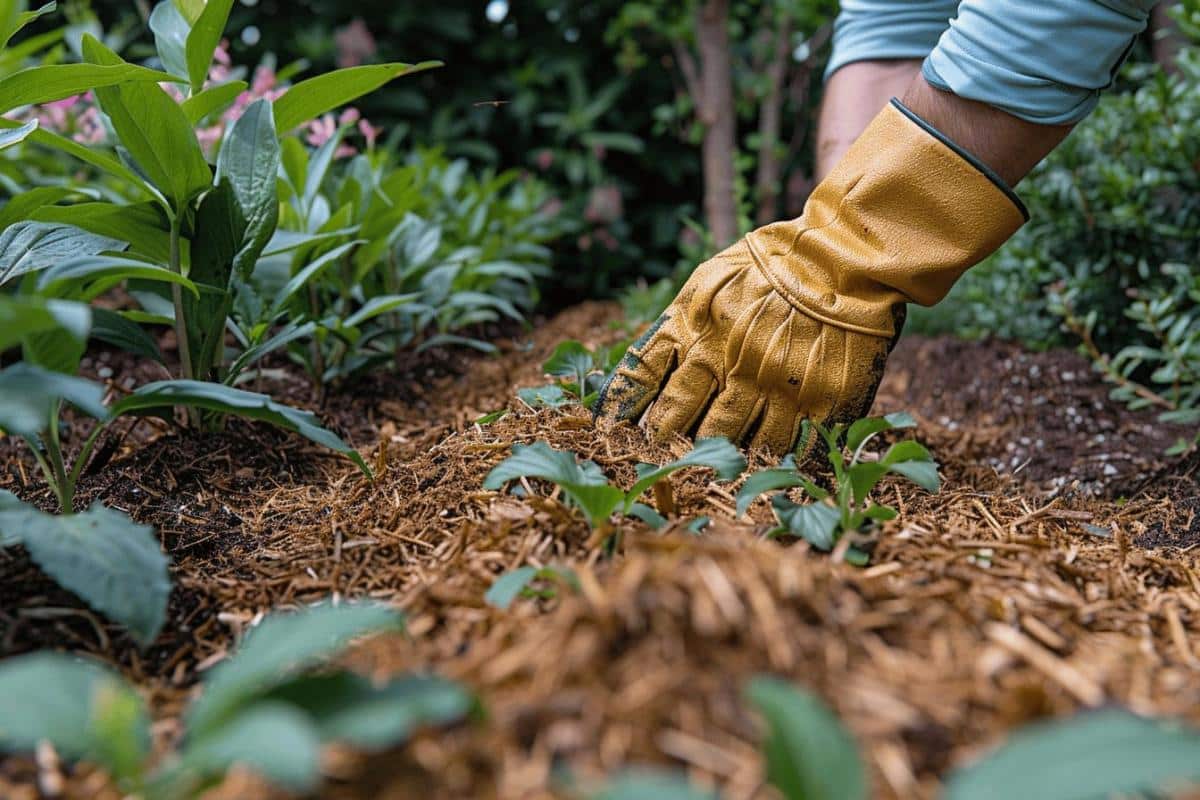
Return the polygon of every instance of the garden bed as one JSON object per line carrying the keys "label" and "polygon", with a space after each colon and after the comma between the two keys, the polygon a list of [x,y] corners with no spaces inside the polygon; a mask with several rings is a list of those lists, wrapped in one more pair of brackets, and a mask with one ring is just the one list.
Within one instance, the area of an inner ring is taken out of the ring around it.
{"label": "garden bed", "polygon": [[[515,389],[541,382],[539,364],[559,341],[572,337],[592,346],[617,341],[617,307],[587,303],[503,341],[500,356],[436,353],[317,404],[302,379],[281,370],[267,387],[276,397],[317,410],[377,468],[370,484],[347,462],[282,432],[234,421],[216,437],[186,438],[144,422],[128,436],[106,468],[82,482],[80,502],[100,501],[156,527],[173,562],[174,592],[164,632],[147,652],[44,577],[17,551],[0,553],[0,652],[9,655],[48,647],[90,653],[113,663],[150,694],[165,742],[198,677],[228,654],[242,631],[263,611],[327,598],[371,598],[398,604],[408,614],[408,636],[377,639],[356,650],[351,662],[373,676],[432,668],[478,691],[486,717],[450,730],[428,732],[400,751],[370,758],[339,753],[327,766],[329,797],[553,797],[569,790],[568,774],[585,783],[633,764],[674,764],[733,799],[764,796],[757,724],[739,694],[746,678],[768,671],[814,690],[830,704],[863,745],[877,797],[932,797],[940,777],[1030,719],[1110,704],[1200,722],[1200,656],[1187,639],[1200,634],[1200,496],[1193,462],[1162,472],[1160,454],[1175,432],[1107,400],[1107,388],[1083,359],[1067,352],[1030,353],[1005,343],[909,338],[898,346],[875,411],[909,410],[920,422],[916,434],[941,462],[945,488],[933,496],[907,483],[885,482],[879,496],[902,512],[879,536],[866,569],[848,566],[801,545],[763,540],[771,511],[759,500],[746,519],[733,520],[733,491],[697,469],[674,478],[680,520],[659,533],[631,521],[613,558],[606,557],[583,519],[548,496],[515,497],[482,490],[484,477],[516,444],[543,441],[592,459],[622,485],[632,484],[637,461],[660,463],[687,451],[684,441],[653,446],[628,425],[598,432],[581,408],[532,411],[515,399]],[[528,563],[570,567],[581,586],[499,611],[483,598],[499,574]],[[0,488],[51,504],[25,452],[10,442],[0,442]],[[0,796],[36,797],[32,761],[0,761]],[[99,779],[84,766],[67,775],[68,795],[99,796]],[[127,364],[97,352],[88,370],[120,387]],[[684,524],[702,514],[713,522],[697,537]],[[223,793],[234,798],[250,792],[236,775]],[[509,414],[485,426],[473,420],[508,406]]]}

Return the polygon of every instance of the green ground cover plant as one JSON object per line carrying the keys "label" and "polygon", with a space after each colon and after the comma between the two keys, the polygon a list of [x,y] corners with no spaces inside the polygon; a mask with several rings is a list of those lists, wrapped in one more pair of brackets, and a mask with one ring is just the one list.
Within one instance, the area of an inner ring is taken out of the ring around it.
{"label": "green ground cover plant", "polygon": [[[656,528],[664,525],[676,509],[669,479],[674,472],[690,467],[706,467],[715,471],[720,480],[733,480],[746,469],[746,459],[727,439],[719,438],[700,439],[686,456],[664,465],[638,464],[638,479],[628,491],[613,485],[595,462],[588,460],[580,462],[574,453],[554,449],[543,441],[528,445],[514,445],[512,454],[489,473],[482,487],[489,490],[500,490],[509,482],[524,478],[534,478],[550,482],[559,488],[569,503],[580,509],[591,527],[604,536],[612,531],[611,517],[617,513],[638,518]],[[638,501],[650,489],[654,492],[656,508]]]}
{"label": "green ground cover plant", "polygon": [[594,350],[575,340],[568,340],[559,343],[542,366],[543,373],[555,379],[553,383],[537,387],[522,388],[518,392],[518,397],[530,407],[560,407],[576,403],[591,408],[606,377],[618,364],[629,344],[629,340],[623,340],[609,347],[601,347]]}
{"label": "green ground cover plant", "polygon": [[[940,489],[938,466],[925,446],[913,440],[904,440],[891,445],[882,455],[867,448],[875,437],[884,432],[915,427],[916,421],[904,411],[882,417],[864,418],[849,425],[837,424],[829,428],[819,424],[807,425],[797,452],[804,452],[814,429],[826,447],[826,458],[833,471],[832,489],[823,488],[800,471],[795,454],[789,454],[778,467],[760,471],[749,476],[738,493],[736,511],[741,516],[760,495],[782,489],[801,488],[812,501],[806,504],[798,504],[789,499],[785,491],[772,495],[771,503],[779,525],[768,535],[777,536],[786,535],[804,539],[821,551],[830,551],[844,535],[858,533],[876,523],[894,519],[898,512],[892,507],[876,503],[871,497],[872,489],[888,474],[898,475],[933,493]],[[847,558],[863,561],[864,555],[850,548]]]}
{"label": "green ground cover plant", "polygon": [[353,673],[328,666],[356,638],[403,629],[400,615],[381,606],[324,604],[295,613],[270,615],[248,634],[236,653],[213,670],[184,717],[185,732],[181,745],[162,756],[151,756],[150,716],[141,696],[118,676],[93,662],[59,654],[39,653],[8,659],[0,668],[0,752],[31,753],[39,742],[49,742],[68,760],[90,760],[104,767],[124,791],[147,800],[181,800],[200,796],[236,765],[251,769],[282,789],[308,794],[320,787],[320,749],[335,741],[375,751],[403,743],[419,726],[455,723],[472,713],[477,703],[468,691],[455,683],[429,675],[409,675],[379,686]]}

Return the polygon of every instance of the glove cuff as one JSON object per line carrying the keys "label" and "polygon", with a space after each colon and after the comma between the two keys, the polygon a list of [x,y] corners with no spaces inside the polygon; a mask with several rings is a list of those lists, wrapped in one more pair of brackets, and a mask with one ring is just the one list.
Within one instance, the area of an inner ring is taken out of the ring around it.
{"label": "glove cuff", "polygon": [[963,272],[995,251],[1029,218],[1024,205],[994,172],[894,99],[873,121],[809,199],[800,218],[762,227],[746,237],[758,266],[777,291],[801,311],[821,321],[848,330],[883,337],[895,336],[894,306],[909,301],[931,306],[943,298]]}

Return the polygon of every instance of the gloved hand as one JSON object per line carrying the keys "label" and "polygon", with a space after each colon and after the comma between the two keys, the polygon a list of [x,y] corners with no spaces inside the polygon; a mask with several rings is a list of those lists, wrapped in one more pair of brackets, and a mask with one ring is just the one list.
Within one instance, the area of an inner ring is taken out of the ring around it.
{"label": "gloved hand", "polygon": [[668,309],[630,349],[601,391],[595,407],[598,419],[635,420],[647,410],[646,424],[659,439],[674,433],[719,436],[781,454],[793,446],[804,418],[826,424],[855,420],[869,412],[889,352],[900,332],[907,301],[931,305],[942,299],[963,272],[998,248],[1028,217],[1023,205],[994,173],[896,101],[881,112],[824,181],[814,190],[800,218],[762,227],[697,268]]}

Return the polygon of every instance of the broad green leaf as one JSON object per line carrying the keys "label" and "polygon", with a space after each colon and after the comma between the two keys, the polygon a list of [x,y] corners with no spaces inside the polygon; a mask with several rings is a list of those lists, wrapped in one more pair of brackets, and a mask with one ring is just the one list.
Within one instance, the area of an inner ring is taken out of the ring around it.
{"label": "broad green leaf", "polygon": [[189,22],[171,0],[161,0],[155,5],[147,23],[154,35],[156,49],[164,67],[175,77],[186,80],[189,74],[185,48],[190,29]]}
{"label": "broad green leaf", "polygon": [[532,408],[558,408],[577,402],[575,398],[568,396],[561,386],[553,384],[537,387],[530,387],[519,389],[517,394],[520,399]]}
{"label": "broad green leaf", "polygon": [[223,110],[233,103],[241,93],[247,90],[248,86],[244,81],[235,80],[206,89],[185,100],[180,106],[193,126],[199,125],[206,117]]}
{"label": "broad green leaf", "polygon": [[244,239],[246,224],[229,179],[221,178],[215,189],[204,196],[197,211],[189,277],[215,290],[205,292],[199,297],[184,297],[183,312],[192,358],[194,375],[202,379],[214,378],[223,356],[226,326],[233,304],[232,274],[234,258]]}
{"label": "broad green leaf", "polygon": [[357,310],[341,321],[344,327],[356,327],[380,315],[405,308],[419,301],[421,297],[419,292],[399,295],[384,295],[373,297],[365,303]]}
{"label": "broad green leaf", "polygon": [[245,226],[244,234],[233,263],[234,271],[244,280],[248,280],[259,257],[274,233],[278,223],[279,205],[276,179],[280,168],[281,152],[276,136],[271,104],[265,100],[259,100],[250,106],[234,124],[221,148],[217,162],[217,181],[228,180]]}
{"label": "broad green leaf", "polygon": [[70,376],[76,375],[86,347],[86,339],[81,339],[71,331],[63,328],[58,328],[26,333],[22,338],[22,358],[25,363]]}
{"label": "broad green leaf", "polygon": [[[126,83],[116,87],[96,88],[96,95],[124,147],[149,180],[168,198],[177,213],[185,208],[192,198],[212,185],[212,174],[202,152],[193,127],[177,103],[157,83]],[[123,63],[117,55],[89,34],[84,34],[83,45],[85,56],[93,63],[106,65]]]}
{"label": "broad green leaf", "polygon": [[905,411],[895,412],[885,415],[884,419],[890,424],[893,429],[900,429],[915,428],[917,423],[910,413]]}
{"label": "broad green leaf", "polygon": [[746,700],[755,707],[766,723],[766,736],[763,746],[767,763],[767,779],[788,800],[859,800],[867,797],[866,772],[857,744],[838,719],[813,695],[798,690],[785,681],[769,676],[757,676],[745,688]]}
{"label": "broad green leaf", "polygon": [[41,741],[51,741],[60,756],[70,760],[85,759],[101,763],[117,776],[128,776],[144,763],[150,751],[149,719],[144,704],[136,693],[115,674],[93,662],[62,655],[43,652],[9,658],[0,664],[0,751],[15,753],[32,753]]}
{"label": "broad green leaf", "polygon": [[47,205],[39,208],[29,216],[32,220],[50,223],[69,224],[97,235],[127,243],[129,247],[127,252],[139,254],[152,261],[162,264],[168,263],[170,258],[169,227],[158,204],[151,202],[119,205],[105,202],[89,202],[63,206]]}
{"label": "broad green leaf", "polygon": [[335,264],[361,242],[353,241],[333,249],[310,263],[290,278],[277,294],[274,301],[270,317],[278,315],[296,294],[306,287],[309,282],[326,269]]}
{"label": "broad green leaf", "polygon": [[625,493],[609,484],[601,469],[592,461],[578,462],[573,453],[553,449],[543,441],[528,446],[514,445],[512,455],[492,470],[485,479],[483,489],[498,490],[509,481],[524,477],[538,478],[555,483],[571,501],[582,509],[593,527],[604,522],[625,499]]}
{"label": "broad green leaf", "polygon": [[789,453],[777,468],[761,470],[749,476],[737,494],[736,503],[736,513],[739,517],[743,515],[754,500],[766,492],[790,488],[802,485],[802,479],[797,470],[794,456]]}
{"label": "broad green leaf", "polygon": [[0,231],[22,220],[32,219],[34,214],[46,207],[53,207],[54,204],[75,194],[74,190],[64,187],[54,186],[36,188],[24,191],[8,200],[0,210]]}
{"label": "broad green leaf", "polygon": [[48,268],[66,259],[96,254],[106,251],[119,251],[124,245],[118,240],[88,232],[70,225],[26,221],[17,223],[0,232],[0,286],[18,276]]}
{"label": "broad green leaf", "polygon": [[428,61],[415,64],[395,63],[354,67],[337,70],[303,81],[293,86],[274,103],[275,126],[281,135],[289,133],[295,128],[329,111],[333,110],[377,89],[394,79],[423,70],[441,66],[441,61]]}
{"label": "broad green leaf", "polygon": [[183,752],[178,771],[213,778],[221,777],[236,765],[243,766],[282,788],[307,794],[316,788],[320,779],[320,736],[309,715],[291,705],[279,702],[257,702],[224,722],[219,728],[190,740]]}
{"label": "broad green leaf", "polygon": [[889,470],[888,466],[880,462],[860,462],[850,467],[847,471],[845,479],[850,483],[854,502],[859,505],[865,502],[869,496],[871,491],[878,482]]}
{"label": "broad green leaf", "polygon": [[491,343],[478,339],[446,333],[441,333],[428,338],[417,348],[417,352],[423,352],[431,348],[449,346],[459,346],[468,347],[489,354],[497,352],[497,347]]}
{"label": "broad green leaf", "polygon": [[898,512],[892,507],[881,505],[872,505],[863,512],[867,518],[877,521],[888,521],[894,519],[898,516]]}
{"label": "broad green leaf", "polygon": [[256,699],[284,685],[294,678],[335,658],[355,640],[366,635],[403,629],[403,617],[385,606],[369,604],[345,604],[338,606],[324,604],[293,613],[276,613],[269,616],[257,627],[251,630],[234,656],[215,667],[206,682],[203,694],[190,708],[186,718],[189,735],[201,739],[220,732],[228,721]]}
{"label": "broad green leaf", "polygon": [[626,510],[643,493],[659,481],[679,470],[694,466],[709,467],[716,472],[720,480],[732,480],[741,474],[746,468],[746,461],[741,452],[722,436],[697,440],[692,451],[680,459],[641,475],[626,496]]}
{"label": "broad green leaf", "polygon": [[266,340],[252,345],[244,350],[229,367],[226,383],[232,383],[246,369],[253,365],[263,358],[295,341],[312,338],[317,329],[316,323],[310,321],[300,325],[289,323]]}
{"label": "broad green leaf", "polygon": [[0,79],[0,114],[28,105],[36,105],[57,101],[95,89],[123,84],[136,85],[140,83],[156,86],[157,82],[174,80],[171,75],[118,61],[112,64],[64,64],[30,67]]}
{"label": "broad green leaf", "polygon": [[645,768],[629,770],[610,780],[602,789],[588,795],[588,800],[719,800],[719,795],[714,792],[698,789],[691,785],[685,775]]}
{"label": "broad green leaf", "polygon": [[853,455],[868,439],[879,433],[890,430],[894,427],[886,418],[878,417],[873,417],[858,420],[851,424],[847,433],[846,446]]}
{"label": "broad green leaf", "polygon": [[[140,176],[116,159],[99,150],[89,148],[61,135],[40,128],[29,134],[27,141],[35,144],[65,153],[108,174],[120,179],[129,185],[140,189],[153,196],[157,191]],[[0,118],[0,130],[8,130],[21,127],[16,121]]]}
{"label": "broad green leaf", "polygon": [[56,10],[57,6],[55,2],[50,2],[32,11],[25,11],[25,2],[20,3],[10,0],[4,4],[0,6],[3,10],[0,14],[0,50],[6,47],[13,36],[27,25],[35,20]]}
{"label": "broad green leaf", "polygon": [[[199,297],[199,290],[189,279],[171,271],[165,267],[136,260],[112,256],[90,256],[66,260],[40,274],[37,283],[38,292],[48,296],[60,296],[66,290],[72,291],[77,296],[89,300],[116,284],[128,280],[147,281],[180,285],[194,296]],[[91,290],[92,284],[102,284],[99,291]]]}
{"label": "broad green leaf", "polygon": [[111,407],[113,416],[143,413],[162,413],[175,406],[198,408],[266,422],[289,431],[295,432],[316,443],[344,455],[354,462],[364,474],[370,477],[371,472],[359,453],[321,425],[315,414],[274,402],[269,396],[209,382],[189,380],[170,380],[145,384]]}
{"label": "broad green leaf", "polygon": [[167,601],[171,588],[168,572],[168,560],[162,552],[153,528],[136,524],[125,515],[96,503],[87,511],[76,514],[53,515],[31,509],[20,538],[36,564],[62,586],[76,594],[89,605],[127,628],[138,643],[146,647],[156,638],[165,620]]}
{"label": "broad green leaf", "polygon": [[143,327],[117,312],[96,307],[93,311],[92,337],[138,357],[166,364],[156,341]]}
{"label": "broad green leaf", "polygon": [[889,465],[889,472],[901,475],[930,492],[937,492],[940,488],[940,476],[938,472],[938,465],[934,462],[911,461]]}
{"label": "broad green leaf", "polygon": [[173,0],[179,10],[187,21],[189,25],[195,24],[202,14],[206,0]]}
{"label": "broad green leaf", "polygon": [[186,41],[186,52],[187,72],[194,93],[199,93],[203,88],[215,50],[219,43],[227,22],[234,0],[207,0],[203,10],[195,21]]}
{"label": "broad green leaf", "polygon": [[933,461],[932,457],[927,448],[914,440],[904,440],[891,446],[880,461],[889,466],[898,463],[909,461]]}
{"label": "broad green leaf", "polygon": [[82,412],[99,420],[107,420],[109,412],[103,402],[105,392],[103,387],[88,380],[51,371],[25,363],[19,362],[0,371],[0,431],[19,436],[29,440],[36,440],[47,425],[51,414],[60,400],[70,403]]}
{"label": "broad green leaf", "polygon": [[1167,787],[1200,784],[1200,731],[1188,729],[1177,723],[1143,718],[1117,708],[1086,713],[1070,720],[1037,723],[1015,733],[1009,742],[991,755],[952,774],[947,782],[945,797],[950,800],[1006,800],[1011,797],[1026,800],[1085,800],[1117,796],[1155,796]]}
{"label": "broad green leaf", "polygon": [[348,671],[329,675],[308,676],[293,680],[268,695],[268,699],[285,702],[302,709],[313,719],[323,741],[344,743],[371,750],[393,747],[406,741],[420,726],[451,724],[466,717],[477,703],[466,689],[457,683],[433,676],[407,676],[380,686]]}
{"label": "broad green leaf", "polygon": [[779,521],[789,534],[806,540],[819,550],[828,551],[832,549],[835,542],[835,534],[840,521],[839,511],[823,502],[815,502],[804,505],[798,505],[790,501],[785,494],[781,493],[772,498],[772,505]]}
{"label": "broad green leaf", "polygon": [[64,331],[81,343],[86,342],[92,322],[92,311],[86,304],[35,297],[0,295],[0,353],[20,342],[24,336],[50,331]]}
{"label": "broad green leaf", "polygon": [[23,518],[29,506],[10,492],[6,490],[0,490],[0,547],[7,547],[19,544]]}
{"label": "broad green leaf", "polygon": [[38,128],[39,124],[38,120],[34,119],[29,121],[17,128],[12,129],[0,132],[0,151],[22,142],[32,134]]}

